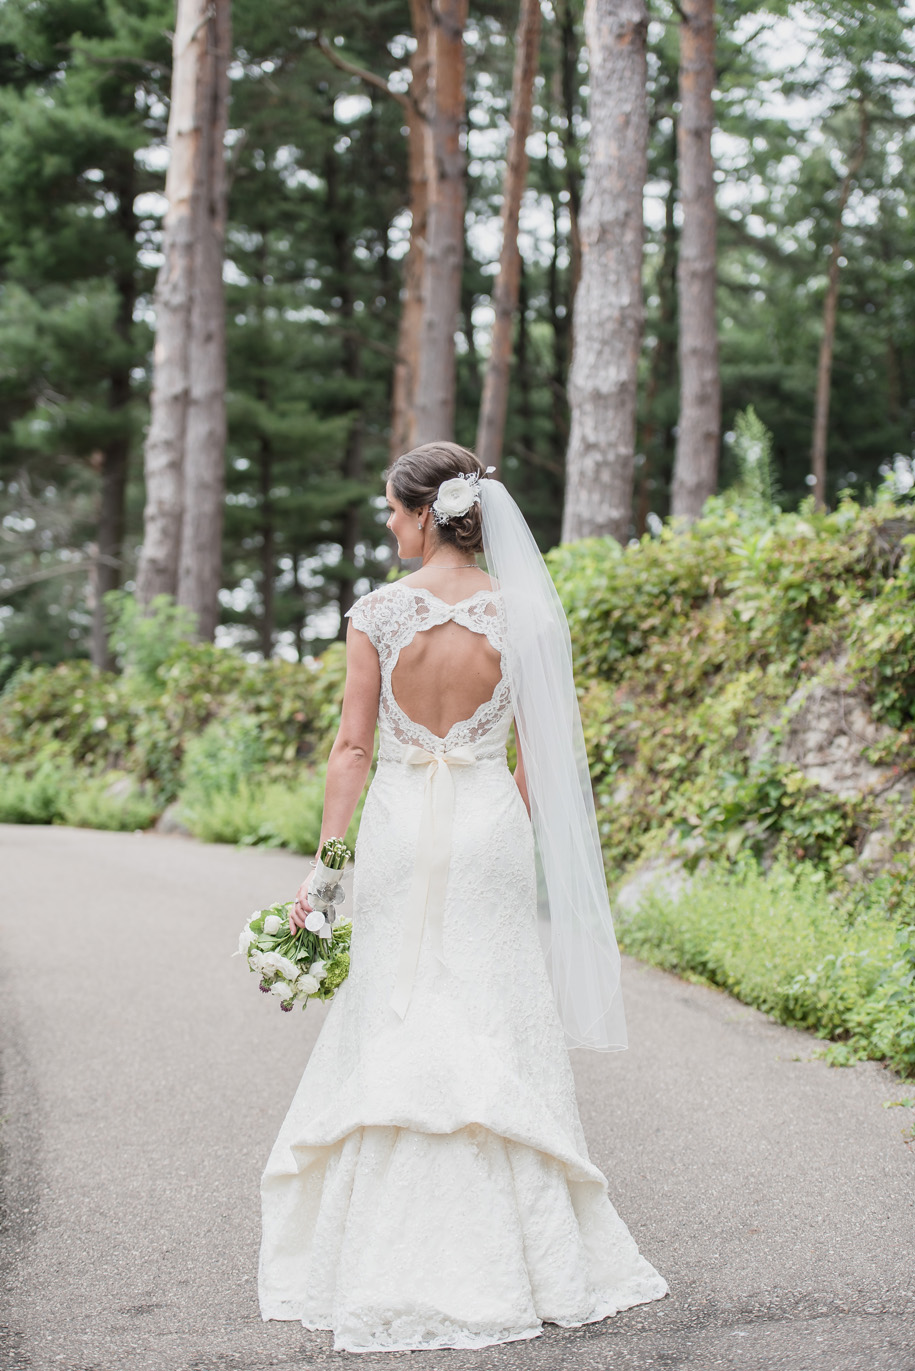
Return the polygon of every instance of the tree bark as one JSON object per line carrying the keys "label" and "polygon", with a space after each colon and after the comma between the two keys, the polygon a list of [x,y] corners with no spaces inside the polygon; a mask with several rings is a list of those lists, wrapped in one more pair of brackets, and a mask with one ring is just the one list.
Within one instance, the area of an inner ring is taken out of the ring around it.
{"label": "tree bark", "polygon": [[183,462],[187,404],[189,331],[188,324],[193,278],[195,199],[200,133],[198,122],[198,72],[206,42],[205,0],[179,4],[174,38],[171,98],[167,135],[169,160],[164,191],[168,203],[163,223],[163,260],[158,272],[154,302],[156,322],[149,426],[144,449],[145,482],[144,537],[138,572],[137,595],[145,606],[158,594],[176,594],[181,537]]}
{"label": "tree bark", "polygon": [[455,333],[459,316],[465,186],[461,133],[465,116],[464,57],[463,38],[469,0],[433,0],[430,41],[429,110],[426,138],[426,160],[429,191],[420,355],[415,404],[415,443],[453,438],[455,405]]}
{"label": "tree bark", "polygon": [[674,121],[670,184],[665,201],[665,222],[657,285],[658,296],[657,337],[651,354],[644,400],[644,421],[639,446],[645,460],[639,471],[635,503],[635,533],[638,538],[646,531],[648,515],[651,511],[653,491],[657,482],[667,488],[667,470],[670,448],[669,424],[661,425],[656,410],[662,387],[673,385],[676,373],[677,257],[678,250],[675,211],[677,192],[676,148],[676,121]]}
{"label": "tree bark", "polygon": [[258,623],[258,634],[261,652],[265,661],[272,657],[275,632],[275,595],[276,561],[273,492],[273,450],[271,440],[267,434],[262,433],[259,442],[260,528],[260,567],[261,613]]}
{"label": "tree bark", "polygon": [[575,105],[580,80],[579,73],[580,41],[577,33],[572,0],[560,0],[558,20],[561,37],[561,87],[564,116],[562,140],[565,157],[565,173],[570,223],[569,247],[570,253],[569,320],[571,326],[574,303],[581,275],[582,253],[580,226],[581,204],[581,182],[578,139],[575,124]]}
{"label": "tree bark", "polygon": [[228,64],[231,51],[230,0],[211,0],[201,21],[207,26],[198,79],[198,125],[200,132],[196,201],[193,293],[190,312],[188,393],[184,459],[184,505],[177,599],[196,613],[199,637],[212,639],[219,616],[218,594],[221,581],[225,473],[226,411],[225,300],[223,274],[227,190],[224,145],[228,108]]}
{"label": "tree bark", "polygon": [[411,103],[407,111],[409,190],[411,221],[409,246],[404,265],[403,292],[395,368],[393,377],[389,455],[391,461],[415,445],[415,419],[414,408],[423,315],[423,294],[425,243],[427,230],[428,192],[426,156],[426,132],[430,55],[430,35],[432,20],[430,0],[409,0],[416,47],[411,57]]}
{"label": "tree bark", "polygon": [[827,442],[833,356],[836,326],[841,248],[844,215],[852,186],[866,156],[869,127],[867,108],[862,100],[860,104],[859,139],[841,186],[835,221],[827,274],[827,286],[823,310],[823,330],[819,352],[811,456],[811,473],[814,479],[813,491],[816,509],[826,509],[826,474]]}
{"label": "tree bark", "polygon": [[[114,275],[119,307],[114,329],[123,348],[123,358],[112,366],[109,378],[109,408],[119,427],[101,452],[101,478],[96,561],[93,577],[93,614],[91,653],[93,664],[101,670],[114,670],[115,662],[108,645],[103,595],[119,586],[122,578],[129,451],[126,410],[131,398],[131,376],[127,356],[137,292],[136,274],[132,263],[121,266]],[[137,218],[133,208],[136,191],[135,163],[129,150],[119,161],[111,186],[118,199],[116,222],[122,237],[133,245],[137,232]]]}
{"label": "tree bark", "polygon": [[157,320],[150,422],[144,453],[146,488],[143,544],[136,593],[145,606],[159,593],[172,594],[197,612],[199,636],[212,636],[216,620],[221,561],[225,430],[225,334],[222,266],[225,225],[225,172],[223,146],[227,114],[230,37],[229,0],[179,0],[173,49],[172,97],[168,129],[170,157],[165,191],[168,202],[163,235],[163,260],[156,283],[155,304]]}
{"label": "tree bark", "polygon": [[531,127],[533,87],[538,65],[541,19],[540,0],[521,0],[516,36],[510,121],[511,131],[505,169],[501,216],[502,240],[499,268],[493,295],[494,318],[490,354],[486,370],[476,438],[476,454],[484,466],[491,464],[500,472],[510,373],[513,319],[517,308],[521,264],[518,243],[519,212],[528,170],[526,142]]}
{"label": "tree bark", "polygon": [[720,438],[721,405],[716,308],[716,211],[711,139],[714,118],[712,96],[715,79],[715,0],[684,0],[681,6],[679,87],[681,108],[678,126],[678,152],[680,193],[683,216],[678,263],[680,404],[672,493],[672,515],[691,522],[700,516],[705,501],[716,489]]}
{"label": "tree bark", "polygon": [[625,543],[631,524],[635,445],[637,368],[643,327],[642,266],[643,230],[642,194],[647,170],[646,40],[648,20],[645,0],[588,0],[584,19],[591,65],[590,148],[581,215],[582,277],[575,308],[570,389],[572,418],[567,464],[562,541],[608,534]]}

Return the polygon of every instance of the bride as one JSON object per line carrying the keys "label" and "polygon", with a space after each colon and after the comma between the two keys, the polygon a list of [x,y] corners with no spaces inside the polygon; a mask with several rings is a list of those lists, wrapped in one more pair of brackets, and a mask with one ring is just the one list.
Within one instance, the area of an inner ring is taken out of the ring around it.
{"label": "bride", "polygon": [[[341,725],[329,758],[321,839],[345,834],[368,776],[377,722],[380,738],[377,768],[366,799],[356,848],[350,973],[332,1003],[262,1177],[261,1316],[334,1331],[334,1350],[356,1352],[478,1347],[538,1336],[545,1321],[574,1328],[665,1295],[667,1284],[641,1254],[608,1197],[605,1177],[588,1157],[567,1047],[625,1047],[619,971],[574,688],[567,625],[544,563],[513,499],[468,450],[441,441],[398,457],[387,475],[388,522],[402,558],[421,558],[421,569],[362,597],[351,609]],[[311,907],[304,882],[290,921],[300,928]],[[514,723],[518,766],[509,772],[505,746]]]}

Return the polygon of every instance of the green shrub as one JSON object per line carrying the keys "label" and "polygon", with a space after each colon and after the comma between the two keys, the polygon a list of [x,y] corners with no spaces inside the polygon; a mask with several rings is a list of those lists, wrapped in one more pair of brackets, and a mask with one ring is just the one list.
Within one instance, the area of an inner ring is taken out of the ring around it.
{"label": "green shrub", "polygon": [[148,828],[155,820],[162,806],[151,792],[123,773],[109,772],[99,776],[79,776],[67,795],[61,808],[60,821],[69,825],[115,831],[131,831]]}
{"label": "green shrub", "polygon": [[[246,845],[280,847],[313,856],[319,843],[323,806],[324,770],[317,773],[304,772],[292,780],[241,779],[232,790],[214,788],[194,791],[192,799],[182,795],[179,808],[182,818],[195,836],[203,840]],[[346,837],[351,848],[355,841],[362,805],[361,800]]]}
{"label": "green shrub", "polygon": [[17,764],[0,768],[0,822],[24,824],[47,824],[65,821],[64,813],[76,780],[72,766],[65,760],[52,760],[48,759],[35,766]]}
{"label": "green shrub", "polygon": [[870,1057],[887,1060],[895,1069],[915,1075],[915,929],[896,927],[874,903],[864,906],[853,921],[829,893],[822,873],[810,867],[791,869],[776,863],[766,875],[752,862],[736,866],[716,865],[701,873],[676,899],[650,894],[635,911],[618,920],[620,942],[627,952],[669,970],[690,973],[773,1015],[780,1021],[844,1043],[843,1058]]}

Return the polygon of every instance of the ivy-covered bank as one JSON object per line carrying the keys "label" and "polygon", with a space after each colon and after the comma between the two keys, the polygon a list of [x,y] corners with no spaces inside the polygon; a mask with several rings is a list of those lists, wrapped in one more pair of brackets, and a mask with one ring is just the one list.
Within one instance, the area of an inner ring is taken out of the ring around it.
{"label": "ivy-covered bank", "polygon": [[883,499],[865,509],[847,500],[832,514],[779,514],[766,505],[723,498],[687,533],[664,532],[627,549],[598,539],[558,549],[549,561],[569,616],[601,834],[616,901],[621,942],[635,955],[718,984],[779,1018],[841,1041],[833,1060],[872,1055],[912,1074],[915,1063],[915,511]]}
{"label": "ivy-covered bank", "polygon": [[[778,514],[768,502],[727,496],[713,502],[691,531],[664,531],[624,550],[611,540],[589,540],[551,552],[550,566],[569,616],[599,820],[624,946],[641,957],[725,986],[746,1001],[845,1044],[833,1057],[873,1056],[915,1073],[915,510],[882,497],[865,509],[848,500],[831,514]],[[321,766],[338,719],[343,653],[336,644],[314,665],[248,661],[233,652],[188,643],[181,613],[165,602],[151,621],[137,618],[130,601],[120,600],[120,675],[98,674],[85,662],[19,669],[0,697],[0,820],[133,827],[180,824],[202,838],[314,850],[320,821]]]}

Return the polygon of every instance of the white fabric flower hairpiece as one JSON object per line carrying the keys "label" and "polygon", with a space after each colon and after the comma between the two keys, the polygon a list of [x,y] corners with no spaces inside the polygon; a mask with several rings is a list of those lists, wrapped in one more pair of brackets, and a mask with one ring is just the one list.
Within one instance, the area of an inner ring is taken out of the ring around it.
{"label": "white fabric flower hairpiece", "polygon": [[[480,499],[480,482],[481,478],[479,473],[460,473],[457,477],[451,478],[441,483],[435,500],[432,505],[433,516],[437,525],[443,526],[449,523],[452,519],[459,518],[467,514],[474,503],[478,503]],[[494,466],[488,466],[483,474],[488,475],[496,470]]]}

